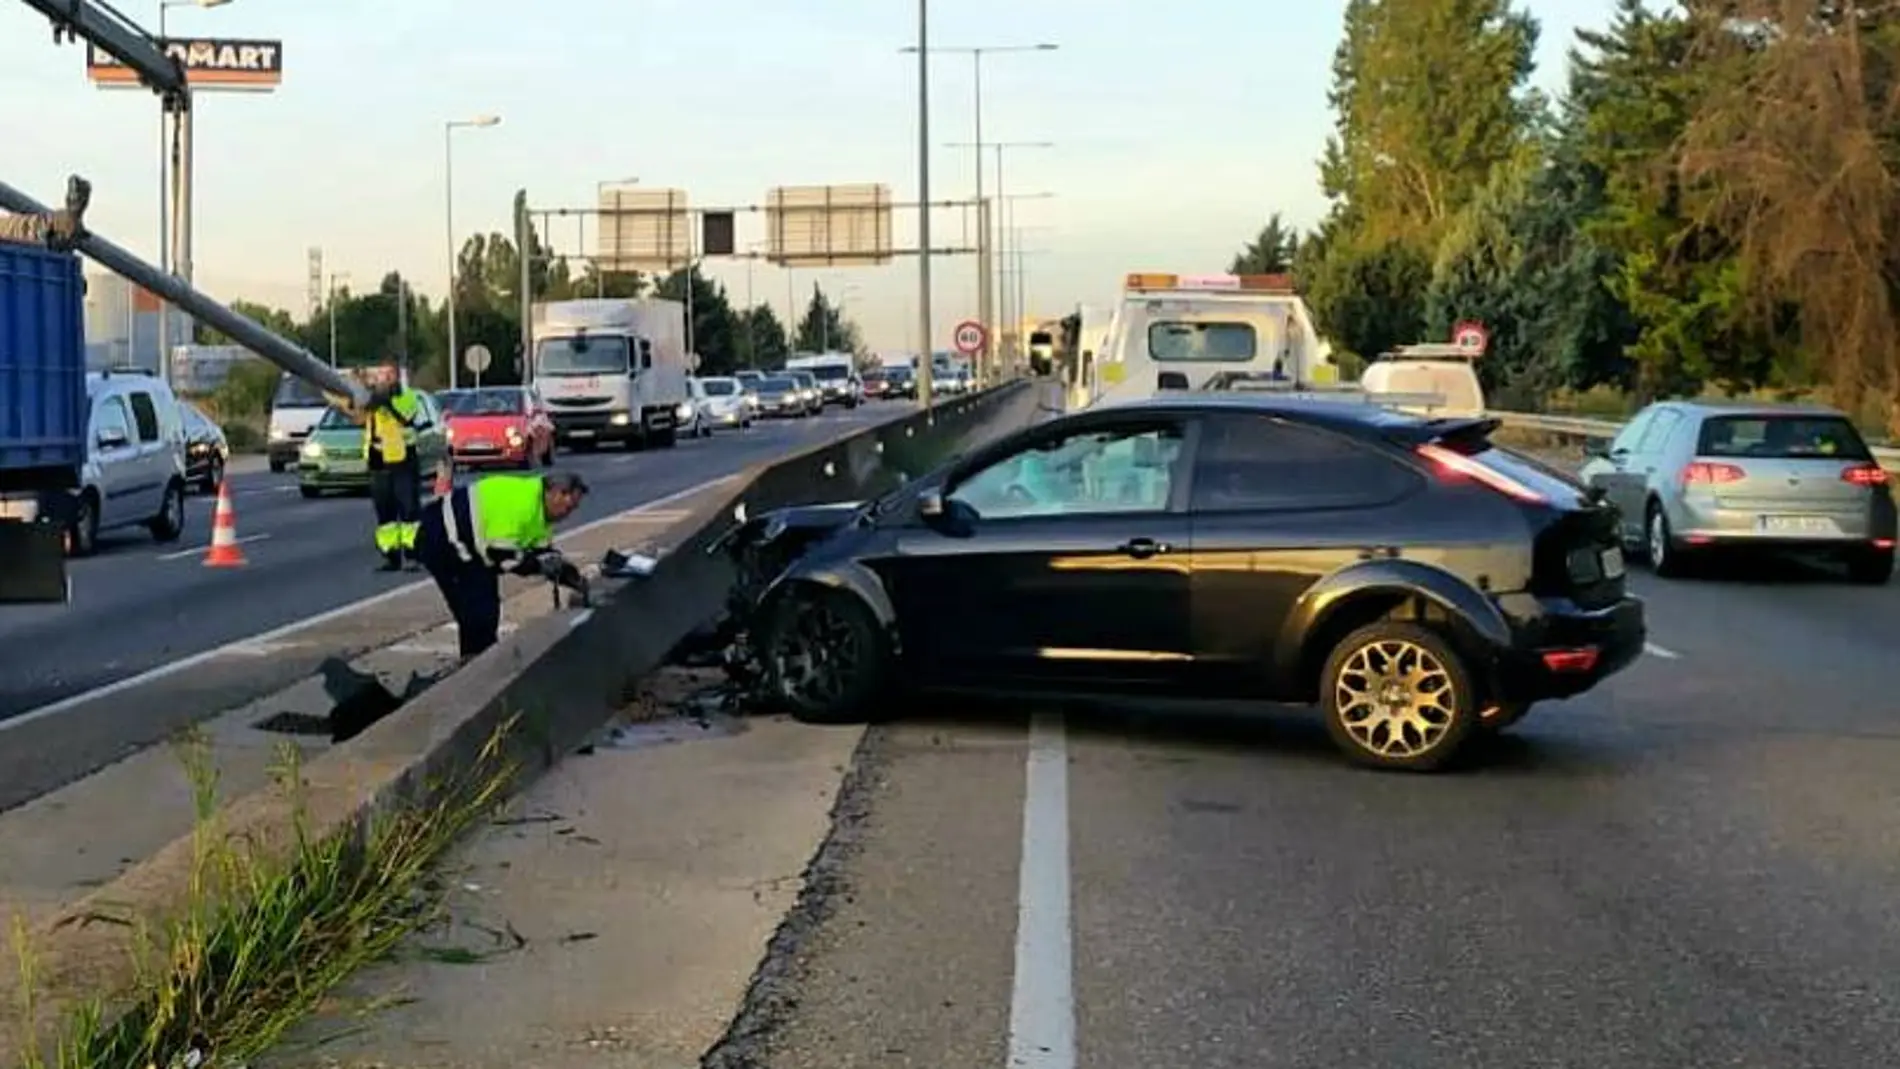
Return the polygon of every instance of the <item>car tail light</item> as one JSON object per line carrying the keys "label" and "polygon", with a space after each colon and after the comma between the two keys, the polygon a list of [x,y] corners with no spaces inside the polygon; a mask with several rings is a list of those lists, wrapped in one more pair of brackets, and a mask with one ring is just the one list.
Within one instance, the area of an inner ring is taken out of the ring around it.
{"label": "car tail light", "polygon": [[1542,651],[1541,658],[1546,668],[1553,673],[1587,673],[1596,667],[1600,654],[1598,648],[1591,646],[1579,648]]}
{"label": "car tail light", "polygon": [[1871,487],[1889,483],[1889,474],[1877,464],[1865,464],[1847,468],[1841,472],[1841,480],[1855,485]]}
{"label": "car tail light", "polygon": [[1548,498],[1536,491],[1470,457],[1436,443],[1426,443],[1416,447],[1417,454],[1434,464],[1445,475],[1471,479],[1497,492],[1517,500],[1535,504],[1549,504]]}
{"label": "car tail light", "polygon": [[1705,484],[1721,484],[1741,481],[1746,478],[1746,472],[1739,466],[1725,463],[1697,461],[1686,465],[1682,475],[1682,480],[1685,485]]}

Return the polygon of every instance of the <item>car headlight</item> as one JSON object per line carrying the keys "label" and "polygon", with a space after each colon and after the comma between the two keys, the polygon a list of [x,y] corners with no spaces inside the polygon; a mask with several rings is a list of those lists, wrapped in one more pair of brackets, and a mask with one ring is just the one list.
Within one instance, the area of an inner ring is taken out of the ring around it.
{"label": "car headlight", "polygon": [[321,444],[315,441],[307,441],[301,451],[303,457],[309,459],[320,459],[324,453]]}
{"label": "car headlight", "polygon": [[622,426],[627,425],[630,421],[630,414],[625,412],[616,412],[611,415],[610,420],[610,424],[617,426]]}
{"label": "car headlight", "polygon": [[688,421],[693,417],[694,409],[691,403],[681,403],[675,410],[676,419],[683,422]]}
{"label": "car headlight", "polygon": [[290,433],[286,428],[278,427],[269,427],[268,432],[270,440],[275,441],[287,440],[291,437]]}

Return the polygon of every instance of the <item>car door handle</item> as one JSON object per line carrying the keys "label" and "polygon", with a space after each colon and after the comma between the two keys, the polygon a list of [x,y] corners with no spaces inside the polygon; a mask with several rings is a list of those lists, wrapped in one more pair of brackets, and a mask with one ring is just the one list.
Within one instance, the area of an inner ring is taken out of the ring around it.
{"label": "car door handle", "polygon": [[1173,549],[1170,544],[1150,538],[1142,537],[1129,540],[1117,547],[1119,552],[1137,559],[1144,559],[1169,552]]}

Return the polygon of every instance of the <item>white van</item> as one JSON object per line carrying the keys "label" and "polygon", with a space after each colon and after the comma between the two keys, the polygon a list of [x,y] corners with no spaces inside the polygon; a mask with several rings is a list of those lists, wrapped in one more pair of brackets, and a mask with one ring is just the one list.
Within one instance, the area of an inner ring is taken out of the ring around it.
{"label": "white van", "polygon": [[143,524],[160,544],[176,541],[184,530],[187,456],[183,419],[176,398],[166,384],[151,374],[136,372],[98,372],[87,376],[89,411],[85,458],[68,543],[73,557],[94,553],[99,532]]}
{"label": "white van", "polygon": [[281,473],[296,465],[304,442],[321,418],[329,403],[319,388],[289,373],[283,373],[272,400],[267,433],[267,452],[270,472]]}
{"label": "white van", "polygon": [[1472,352],[1450,344],[1421,344],[1399,347],[1382,355],[1365,370],[1360,384],[1369,395],[1386,395],[1394,398],[1390,407],[1432,417],[1474,417],[1484,414],[1486,402],[1474,365],[1475,356]]}

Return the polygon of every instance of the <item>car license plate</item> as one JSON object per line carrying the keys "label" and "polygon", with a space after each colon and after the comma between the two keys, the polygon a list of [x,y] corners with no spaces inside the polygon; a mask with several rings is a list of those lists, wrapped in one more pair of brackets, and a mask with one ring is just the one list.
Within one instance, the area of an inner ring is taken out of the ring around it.
{"label": "car license plate", "polygon": [[1806,535],[1831,535],[1839,533],[1838,525],[1826,516],[1785,515],[1774,516],[1759,516],[1757,522],[1758,530],[1764,533]]}
{"label": "car license plate", "polygon": [[595,436],[595,431],[591,429],[576,429],[570,432],[572,437],[581,438],[590,438]]}
{"label": "car license plate", "polygon": [[472,440],[464,444],[466,448],[470,450],[484,451],[493,450],[495,447],[493,442],[486,440]]}
{"label": "car license plate", "polygon": [[359,460],[341,460],[332,463],[332,471],[339,475],[358,475],[367,473],[367,465],[365,461]]}
{"label": "car license plate", "polygon": [[1612,547],[1601,551],[1600,558],[1602,572],[1606,579],[1614,580],[1623,577],[1626,572],[1626,566],[1623,550],[1619,547]]}

